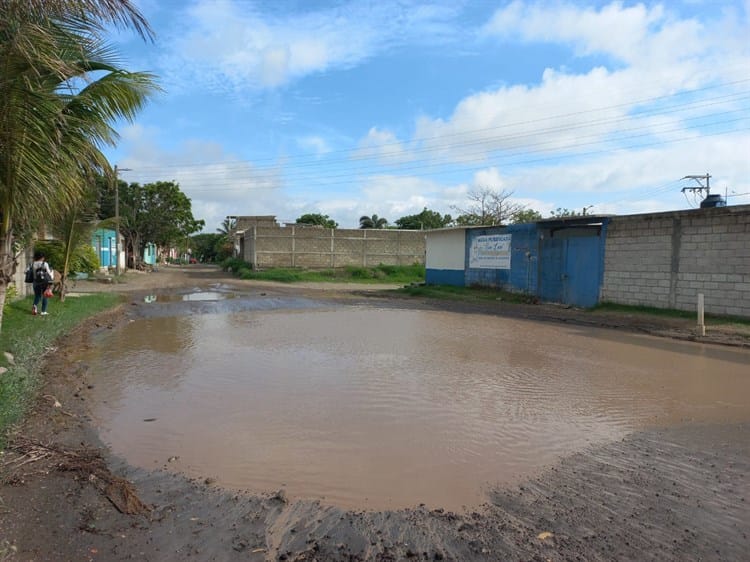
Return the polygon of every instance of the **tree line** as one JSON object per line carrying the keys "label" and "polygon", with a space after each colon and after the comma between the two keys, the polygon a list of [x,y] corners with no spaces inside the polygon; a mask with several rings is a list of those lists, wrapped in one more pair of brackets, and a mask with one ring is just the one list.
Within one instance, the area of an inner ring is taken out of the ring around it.
{"label": "tree line", "polygon": [[[545,218],[541,213],[513,201],[513,191],[497,190],[490,187],[484,187],[468,192],[467,197],[467,204],[461,207],[455,206],[451,208],[458,212],[456,217],[425,208],[420,213],[403,216],[391,223],[387,219],[376,214],[362,216],[359,220],[359,227],[363,229],[379,229],[390,228],[414,230],[426,230],[456,226],[491,226],[534,222]],[[339,224],[327,215],[316,213],[306,213],[296,219],[296,223],[331,228],[337,228]],[[550,213],[548,218],[560,218],[587,215],[588,206],[580,211],[559,207]]]}

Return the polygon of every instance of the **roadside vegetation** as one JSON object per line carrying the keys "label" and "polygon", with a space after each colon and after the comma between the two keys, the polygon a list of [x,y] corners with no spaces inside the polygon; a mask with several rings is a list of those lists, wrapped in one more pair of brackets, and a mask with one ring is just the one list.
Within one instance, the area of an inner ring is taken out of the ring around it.
{"label": "roadside vegetation", "polygon": [[[696,319],[696,312],[672,309],[665,309],[647,306],[641,306],[625,305],[605,302],[598,305],[589,310],[593,312],[610,312],[634,315],[648,315],[662,317],[692,319]],[[750,337],[750,319],[741,317],[723,316],[707,313],[704,318],[706,325],[733,325],[746,328]]]}
{"label": "roadside vegetation", "polygon": [[240,259],[230,258],[222,262],[222,269],[246,280],[252,279],[287,283],[302,282],[345,282],[368,283],[401,284],[420,283],[424,281],[425,275],[425,269],[423,265],[416,264],[407,266],[379,265],[371,267],[360,267],[350,266],[342,268],[318,270],[310,270],[298,268],[281,268],[253,271],[251,264]]}
{"label": "roadside vegetation", "polygon": [[3,353],[0,357],[0,366],[8,370],[0,376],[0,448],[5,447],[5,436],[10,426],[21,419],[39,389],[42,380],[41,365],[46,355],[53,350],[54,341],[93,314],[112,307],[120,302],[120,298],[117,294],[104,293],[70,298],[61,303],[57,298],[51,303],[49,316],[31,316],[32,297],[6,303],[4,309],[3,330],[0,334],[0,349]]}
{"label": "roadside vegetation", "polygon": [[[535,296],[522,293],[515,293],[487,287],[460,287],[444,285],[420,285],[418,286],[408,286],[397,290],[398,293],[411,296],[472,302],[499,301],[510,303],[535,304],[539,301]],[[663,318],[696,319],[695,311],[689,311],[642,306],[634,306],[609,303],[602,303],[589,309],[584,309],[592,314],[611,312],[624,315],[646,317],[650,316]],[[710,314],[705,314],[705,323],[714,327],[727,326],[738,328],[740,333],[750,338],[750,319],[740,317],[722,316]]]}
{"label": "roadside vegetation", "polygon": [[461,287],[445,285],[420,285],[404,287],[396,291],[400,293],[408,296],[465,301],[500,301],[514,303],[535,303],[537,298],[523,293],[515,293],[487,287]]}

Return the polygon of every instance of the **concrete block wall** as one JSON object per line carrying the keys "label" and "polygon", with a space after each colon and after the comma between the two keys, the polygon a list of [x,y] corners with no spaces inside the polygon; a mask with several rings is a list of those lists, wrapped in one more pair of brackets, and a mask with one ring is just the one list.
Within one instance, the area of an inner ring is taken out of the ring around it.
{"label": "concrete block wall", "polygon": [[425,234],[421,231],[350,229],[330,229],[311,227],[288,226],[283,228],[257,227],[246,230],[244,234],[245,261],[253,263],[256,268],[291,267],[322,269],[350,266],[403,265],[425,264]]}
{"label": "concrete block wall", "polygon": [[750,205],[674,212],[613,217],[610,223],[606,240],[604,274],[601,296],[602,301],[695,311],[698,293],[704,293],[706,313],[750,317]]}

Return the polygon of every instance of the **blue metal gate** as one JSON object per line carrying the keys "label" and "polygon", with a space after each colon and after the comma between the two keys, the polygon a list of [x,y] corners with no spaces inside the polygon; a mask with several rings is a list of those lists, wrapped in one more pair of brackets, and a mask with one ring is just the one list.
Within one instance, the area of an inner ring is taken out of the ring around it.
{"label": "blue metal gate", "polygon": [[599,229],[573,229],[551,232],[540,241],[539,277],[540,281],[539,293],[542,300],[558,302],[584,307],[594,306],[598,301],[603,269],[603,249],[604,239]]}

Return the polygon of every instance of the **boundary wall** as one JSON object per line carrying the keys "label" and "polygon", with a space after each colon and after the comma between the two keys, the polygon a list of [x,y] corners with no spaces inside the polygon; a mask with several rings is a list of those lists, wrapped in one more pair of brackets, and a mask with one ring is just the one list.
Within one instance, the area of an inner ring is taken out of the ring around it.
{"label": "boundary wall", "polygon": [[696,310],[698,293],[704,293],[706,313],[750,317],[750,205],[743,205],[673,212],[612,217],[606,239],[604,273],[600,301],[686,310]]}
{"label": "boundary wall", "polygon": [[241,256],[256,269],[280,267],[323,269],[351,266],[404,265],[425,264],[425,231],[385,229],[332,229],[294,226],[278,227],[252,226],[244,231]]}

